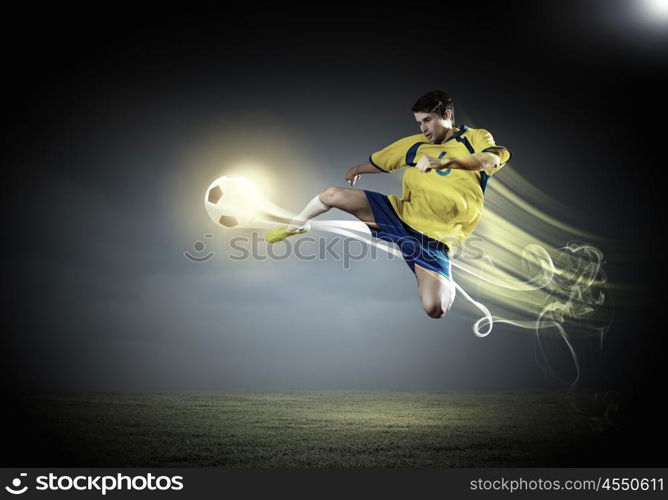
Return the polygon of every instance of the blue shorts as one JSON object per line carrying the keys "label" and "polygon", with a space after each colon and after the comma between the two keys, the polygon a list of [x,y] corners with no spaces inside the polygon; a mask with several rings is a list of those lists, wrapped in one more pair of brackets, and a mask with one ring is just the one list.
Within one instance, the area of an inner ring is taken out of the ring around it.
{"label": "blue shorts", "polygon": [[445,244],[418,232],[406,224],[399,218],[386,195],[371,191],[364,190],[373,213],[375,221],[380,227],[380,231],[370,228],[372,236],[395,243],[399,246],[404,259],[414,273],[416,264],[439,273],[451,280],[451,266],[448,254],[448,248]]}

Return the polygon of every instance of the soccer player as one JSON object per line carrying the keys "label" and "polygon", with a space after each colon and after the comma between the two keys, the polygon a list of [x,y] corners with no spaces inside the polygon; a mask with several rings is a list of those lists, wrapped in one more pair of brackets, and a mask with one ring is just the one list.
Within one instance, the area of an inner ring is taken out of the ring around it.
{"label": "soccer player", "polygon": [[369,162],[352,167],[345,174],[346,181],[353,187],[362,174],[389,173],[403,167],[407,167],[403,177],[401,198],[371,191],[340,187],[329,187],[315,196],[288,225],[274,228],[265,235],[265,240],[271,243],[280,241],[290,236],[305,233],[310,229],[309,220],[335,207],[353,215],[368,225],[373,236],[398,244],[405,260],[416,276],[420,300],[426,313],[432,318],[441,318],[448,312],[454,300],[456,290],[452,281],[449,253],[466,239],[476,227],[482,214],[485,188],[489,180],[510,158],[510,153],[505,147],[496,145],[492,136],[487,130],[454,125],[454,105],[451,97],[445,91],[433,91],[419,98],[411,109],[422,133],[400,139],[370,156]]}

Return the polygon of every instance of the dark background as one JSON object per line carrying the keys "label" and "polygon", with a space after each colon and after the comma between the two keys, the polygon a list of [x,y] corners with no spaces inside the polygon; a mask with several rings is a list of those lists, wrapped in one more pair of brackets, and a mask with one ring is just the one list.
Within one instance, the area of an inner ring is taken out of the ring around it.
{"label": "dark background", "polygon": [[[634,11],[630,2],[503,2],[483,6],[455,3],[395,3],[291,7],[260,2],[213,11],[120,8],[92,12],[66,7],[8,11],[3,35],[6,125],[2,185],[6,219],[2,382],[7,399],[6,424],[17,438],[30,432],[22,427],[20,395],[25,392],[63,390],[186,390],[220,388],[268,388],[293,387],[352,388],[374,388],[517,389],[555,387],[537,372],[508,369],[529,351],[503,358],[506,365],[475,380],[416,375],[405,383],[370,369],[350,380],[334,367],[314,378],[307,367],[298,373],[234,371],[221,373],[196,370],[220,360],[206,358],[206,341],[195,354],[177,336],[189,324],[188,315],[165,318],[172,286],[197,286],[198,281],[183,281],[181,252],[208,230],[187,218],[196,212],[184,200],[212,178],[174,159],[203,136],[214,138],[228,129],[261,149],[284,133],[306,146],[294,152],[296,165],[315,159],[318,166],[309,172],[283,164],[282,181],[302,186],[275,200],[296,210],[324,182],[341,185],[343,171],[392,139],[416,132],[408,110],[417,96],[434,88],[446,88],[455,98],[459,122],[470,120],[495,132],[497,141],[513,149],[513,167],[533,184],[572,209],[571,224],[615,241],[606,249],[610,279],[619,285],[616,313],[604,361],[609,386],[622,392],[625,435],[619,465],[665,465],[657,444],[665,434],[659,422],[663,397],[663,314],[661,288],[665,273],[659,254],[664,225],[663,92],[668,81],[666,24],[655,24]],[[486,348],[466,338],[459,363],[476,354],[483,365],[493,367],[500,345],[518,347],[503,328]],[[167,332],[167,337],[138,333],[131,349],[106,342],[116,331],[133,338],[135,331]],[[342,288],[324,295],[318,314],[347,301]],[[261,317],[264,301],[231,289],[229,297],[240,297]],[[307,344],[295,357],[323,350],[321,344],[295,336],[289,341]],[[7,466],[27,441],[5,448]],[[147,289],[136,286],[137,275],[156,275]],[[172,215],[175,206],[186,207],[180,219]],[[372,332],[375,318],[368,317],[366,330]],[[252,364],[254,346],[244,346]],[[152,362],[166,367],[143,371]],[[326,269],[320,279],[327,279],[336,269]]]}

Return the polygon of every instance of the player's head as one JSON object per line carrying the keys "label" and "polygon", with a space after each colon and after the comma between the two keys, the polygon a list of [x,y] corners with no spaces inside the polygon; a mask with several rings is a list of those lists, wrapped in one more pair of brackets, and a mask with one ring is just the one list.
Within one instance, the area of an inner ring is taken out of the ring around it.
{"label": "player's head", "polygon": [[429,141],[433,143],[439,143],[443,141],[448,130],[453,127],[454,121],[454,107],[452,99],[445,91],[432,91],[419,98],[413,106],[412,110],[422,132]]}

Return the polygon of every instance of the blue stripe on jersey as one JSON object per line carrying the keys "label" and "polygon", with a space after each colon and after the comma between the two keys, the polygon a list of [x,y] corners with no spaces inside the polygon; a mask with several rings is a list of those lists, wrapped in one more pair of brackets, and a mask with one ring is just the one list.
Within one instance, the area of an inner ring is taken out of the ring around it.
{"label": "blue stripe on jersey", "polygon": [[389,172],[383,169],[373,162],[373,161],[370,155],[369,159],[369,163],[376,168],[381,171],[385,173],[389,173]]}
{"label": "blue stripe on jersey", "polygon": [[424,144],[430,144],[427,142],[418,142],[409,148],[406,155],[406,164],[411,166],[415,166],[416,165],[415,158],[416,155],[419,147]]}
{"label": "blue stripe on jersey", "polygon": [[490,178],[489,174],[481,170],[480,173],[481,173],[480,184],[483,193],[484,193],[488,182]]}
{"label": "blue stripe on jersey", "polygon": [[462,125],[457,133],[454,134],[440,144],[443,144],[453,139],[457,139],[460,143],[459,137],[469,129],[466,125]]}
{"label": "blue stripe on jersey", "polygon": [[469,152],[470,154],[474,154],[474,149],[470,143],[467,137],[457,137],[456,139],[458,142],[463,143]]}

